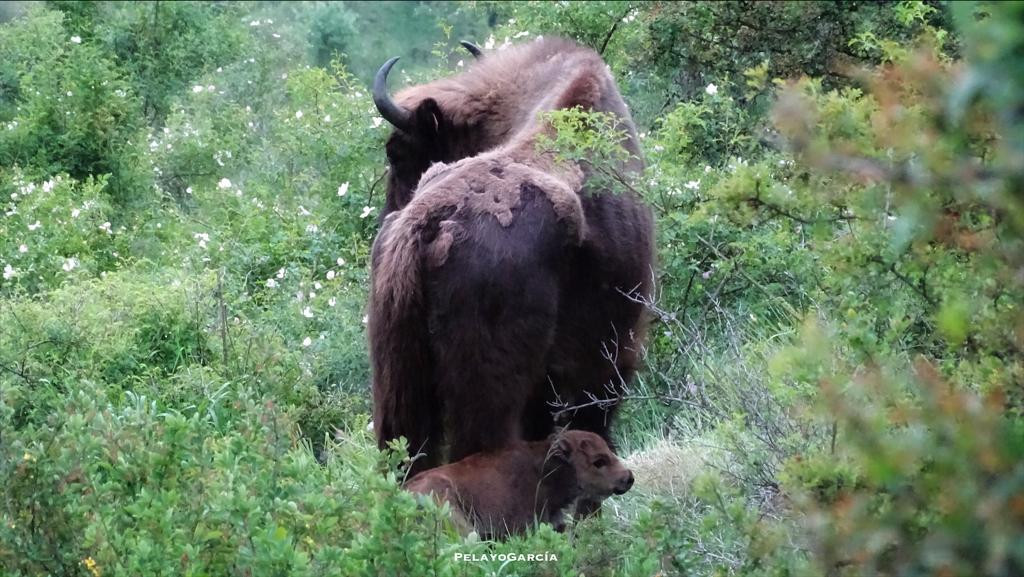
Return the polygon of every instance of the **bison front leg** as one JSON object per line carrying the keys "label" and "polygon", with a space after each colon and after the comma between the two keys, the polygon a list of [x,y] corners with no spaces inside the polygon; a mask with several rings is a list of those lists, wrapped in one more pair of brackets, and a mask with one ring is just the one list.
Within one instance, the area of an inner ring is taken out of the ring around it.
{"label": "bison front leg", "polygon": [[438,362],[440,387],[447,407],[447,428],[449,432],[449,460],[453,462],[477,452],[502,448],[523,438],[522,419],[525,407],[544,370],[542,359],[549,344],[553,316],[520,307],[520,315],[513,319],[500,314],[502,320],[497,322],[479,322],[468,327],[464,325],[447,343],[444,353]]}
{"label": "bison front leg", "polygon": [[554,280],[534,270],[532,279],[520,277],[514,284],[496,273],[485,282],[473,283],[462,279],[452,291],[457,295],[445,301],[459,306],[437,307],[446,314],[434,321],[434,345],[439,391],[446,407],[446,428],[448,432],[449,460],[453,462],[477,452],[501,448],[523,438],[522,421],[524,409],[545,373],[544,359],[552,342],[557,303]]}

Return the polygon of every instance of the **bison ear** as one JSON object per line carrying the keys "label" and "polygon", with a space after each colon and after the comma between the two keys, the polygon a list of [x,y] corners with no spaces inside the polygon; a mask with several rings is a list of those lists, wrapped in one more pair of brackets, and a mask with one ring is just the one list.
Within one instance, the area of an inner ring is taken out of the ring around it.
{"label": "bison ear", "polygon": [[432,98],[426,98],[416,108],[413,115],[415,128],[418,135],[433,139],[440,136],[443,118],[442,112],[436,101]]}
{"label": "bison ear", "polygon": [[589,70],[585,70],[571,80],[559,97],[554,106],[555,109],[566,109],[578,107],[584,110],[589,110],[596,107],[601,97],[601,78]]}

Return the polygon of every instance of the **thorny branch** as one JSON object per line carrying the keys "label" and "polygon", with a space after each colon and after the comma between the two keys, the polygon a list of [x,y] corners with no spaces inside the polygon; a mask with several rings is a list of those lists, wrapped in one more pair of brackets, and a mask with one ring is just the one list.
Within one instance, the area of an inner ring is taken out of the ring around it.
{"label": "thorny branch", "polygon": [[598,52],[602,57],[612,37],[620,24],[629,14],[633,9],[631,5],[621,16],[616,19],[606,35]]}
{"label": "thorny branch", "polygon": [[[652,364],[645,369],[647,373],[666,385],[664,391],[650,391],[641,377],[636,384],[628,384],[617,369],[613,379],[600,391],[592,391],[581,398],[563,399],[556,396],[551,405],[556,419],[588,407],[610,410],[624,401],[656,402],[688,409],[683,415],[698,430],[705,430],[709,424],[727,421],[742,413],[744,432],[766,449],[767,458],[754,459],[754,471],[723,471],[723,475],[746,475],[747,480],[765,491],[765,499],[772,499],[777,492],[774,481],[775,473],[788,454],[783,440],[792,435],[797,424],[787,417],[765,384],[764,374],[743,361],[734,364],[738,373],[723,374],[723,365],[710,359],[724,355],[741,360],[745,354],[742,343],[746,340],[731,313],[724,308],[715,296],[709,296],[705,310],[681,314],[667,310],[659,304],[656,297],[646,295],[637,288],[618,291],[623,297],[641,305],[664,327],[665,333],[676,345],[674,357],[688,364],[674,370]],[[712,322],[720,324],[726,337],[726,351],[708,341],[708,327]],[[620,345],[617,336],[604,344],[602,351],[604,359],[615,366]],[[747,456],[754,449],[735,438],[720,449]],[[831,430],[821,429],[821,440],[827,444]],[[743,384],[732,388],[727,384],[731,377]],[[641,346],[641,358],[648,359],[648,351]],[[697,322],[709,315],[715,316],[711,321]],[[805,435],[815,435],[814,431],[801,431]],[[674,418],[671,427],[681,426]],[[707,375],[707,381],[696,375]]]}
{"label": "thorny branch", "polygon": [[761,182],[759,178],[755,183],[755,195],[745,200],[756,207],[762,207],[775,214],[806,225],[812,225],[820,223],[826,223],[855,220],[858,218],[854,215],[845,213],[840,208],[840,213],[830,218],[819,219],[815,220],[800,216],[784,209],[768,201],[764,200],[761,196]]}

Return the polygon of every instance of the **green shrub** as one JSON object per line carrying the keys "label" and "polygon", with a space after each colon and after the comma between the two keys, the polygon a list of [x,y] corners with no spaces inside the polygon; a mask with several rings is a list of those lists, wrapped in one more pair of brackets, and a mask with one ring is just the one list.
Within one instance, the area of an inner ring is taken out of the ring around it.
{"label": "green shrub", "polygon": [[17,70],[17,96],[0,115],[7,118],[6,130],[0,131],[0,166],[20,166],[29,179],[43,179],[66,172],[79,181],[92,176],[110,175],[108,192],[115,201],[123,205],[140,201],[139,192],[148,192],[149,177],[139,160],[143,121],[135,91],[113,60],[100,48],[66,32],[60,20],[45,12],[32,14],[8,26],[13,40],[41,27],[47,27],[46,36],[55,39],[60,45],[50,47],[45,59],[38,53],[16,53],[11,55],[24,58]]}
{"label": "green shrub", "polygon": [[41,182],[30,182],[21,171],[16,169],[0,186],[4,195],[10,199],[3,219],[0,223],[0,254],[8,255],[3,264],[4,271],[0,286],[5,293],[23,292],[33,294],[57,287],[70,279],[95,277],[117,267],[120,255],[117,237],[124,231],[123,227],[115,228],[111,221],[117,220],[109,199],[104,193],[106,178],[95,179],[91,176],[81,183],[67,176],[57,175]]}

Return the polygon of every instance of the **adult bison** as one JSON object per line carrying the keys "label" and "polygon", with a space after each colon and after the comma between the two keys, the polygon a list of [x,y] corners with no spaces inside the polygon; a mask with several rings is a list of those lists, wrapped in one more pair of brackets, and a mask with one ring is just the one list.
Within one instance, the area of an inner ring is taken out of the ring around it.
{"label": "adult bison", "polygon": [[476,452],[503,447],[516,440],[543,440],[555,427],[550,403],[589,404],[569,413],[571,427],[592,431],[607,439],[618,387],[634,373],[643,332],[643,308],[623,293],[649,293],[652,270],[652,218],[649,210],[634,193],[594,189],[586,166],[565,165],[537,147],[537,136],[548,130],[542,112],[576,106],[615,114],[627,137],[622,143],[632,159],[618,169],[633,176],[643,167],[632,121],[607,66],[594,51],[562,39],[546,39],[484,55],[464,73],[401,91],[393,100],[387,95],[386,78],[396,58],[388,61],[377,74],[373,91],[378,110],[396,128],[386,145],[390,168],[386,204],[372,254],[369,335],[373,373],[374,421],[379,445],[405,435],[411,450],[425,453],[414,465],[415,472],[440,463],[447,442],[447,459],[454,462]]}

